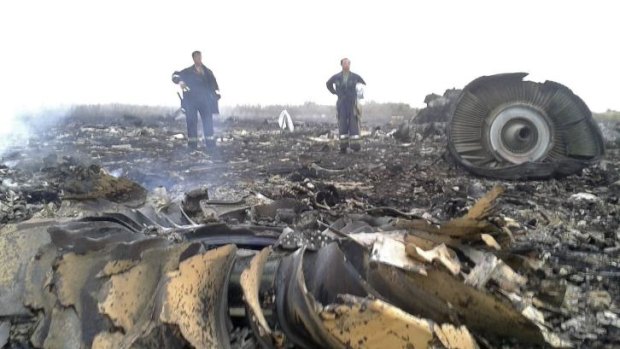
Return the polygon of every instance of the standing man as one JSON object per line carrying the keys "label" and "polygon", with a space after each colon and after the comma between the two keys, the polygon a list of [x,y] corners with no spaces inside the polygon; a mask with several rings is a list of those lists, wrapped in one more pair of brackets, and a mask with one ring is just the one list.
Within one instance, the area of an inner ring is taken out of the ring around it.
{"label": "standing man", "polygon": [[329,91],[339,97],[336,105],[339,130],[340,148],[340,153],[346,153],[348,147],[350,146],[353,151],[361,151],[360,126],[360,112],[358,106],[357,92],[356,85],[359,83],[366,85],[365,81],[358,75],[350,71],[350,60],[344,57],[340,62],[342,68],[341,72],[336,74],[329,79],[326,84]]}
{"label": "standing man", "polygon": [[192,53],[193,65],[179,72],[175,71],[172,76],[172,81],[180,86],[183,91],[182,107],[185,111],[186,116],[188,139],[188,148],[191,150],[196,150],[198,141],[197,126],[197,115],[199,112],[202,122],[206,146],[207,150],[213,150],[216,144],[214,136],[213,123],[213,114],[219,114],[218,102],[221,97],[219,92],[219,88],[213,72],[202,63],[201,51],[195,51]]}

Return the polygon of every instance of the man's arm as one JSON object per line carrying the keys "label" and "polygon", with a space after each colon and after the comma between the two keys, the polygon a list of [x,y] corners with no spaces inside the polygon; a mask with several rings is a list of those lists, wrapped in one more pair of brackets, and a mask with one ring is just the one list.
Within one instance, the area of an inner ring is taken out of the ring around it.
{"label": "man's arm", "polygon": [[211,84],[214,92],[217,97],[217,99],[220,99],[221,97],[219,89],[219,86],[215,77],[213,73],[210,69],[206,68],[208,69],[206,70],[208,75],[209,84]]}
{"label": "man's arm", "polygon": [[360,83],[364,85],[366,85],[366,83],[361,76],[356,74],[358,79],[358,83]]}
{"label": "man's arm", "polygon": [[179,71],[175,71],[172,75],[172,82],[176,84],[177,84],[181,81],[182,81],[181,77],[181,73]]}
{"label": "man's arm", "polygon": [[184,81],[183,82],[184,78],[186,69],[185,69],[181,71],[175,71],[172,75],[172,82],[176,84],[179,84],[182,90],[184,91],[188,91],[189,89]]}
{"label": "man's arm", "polygon": [[214,88],[218,95],[219,95],[219,86],[215,77],[212,71],[210,71],[213,79]]}
{"label": "man's arm", "polygon": [[329,91],[333,94],[337,94],[337,92],[334,87],[334,83],[336,79],[336,75],[334,75],[326,82],[326,86]]}

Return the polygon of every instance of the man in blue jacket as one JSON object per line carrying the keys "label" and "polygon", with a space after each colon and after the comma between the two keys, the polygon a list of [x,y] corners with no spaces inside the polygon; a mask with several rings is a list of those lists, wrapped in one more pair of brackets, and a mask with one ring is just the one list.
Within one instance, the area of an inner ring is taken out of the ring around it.
{"label": "man in blue jacket", "polygon": [[350,71],[350,60],[344,57],[340,62],[343,71],[336,74],[329,79],[326,84],[329,91],[338,96],[337,105],[337,114],[339,129],[340,151],[345,154],[349,145],[353,151],[361,151],[360,126],[360,114],[357,96],[357,84],[361,84],[366,85],[365,81],[358,75]]}
{"label": "man in blue jacket", "polygon": [[205,143],[207,150],[213,150],[215,147],[215,142],[213,126],[213,114],[219,114],[218,102],[221,97],[219,92],[219,88],[213,72],[202,63],[201,51],[193,51],[192,56],[194,63],[193,65],[180,71],[175,71],[172,76],[172,81],[180,86],[183,91],[183,95],[182,108],[185,110],[188,134],[188,147],[191,151],[197,149],[198,136],[197,133],[197,114],[200,113],[205,139]]}

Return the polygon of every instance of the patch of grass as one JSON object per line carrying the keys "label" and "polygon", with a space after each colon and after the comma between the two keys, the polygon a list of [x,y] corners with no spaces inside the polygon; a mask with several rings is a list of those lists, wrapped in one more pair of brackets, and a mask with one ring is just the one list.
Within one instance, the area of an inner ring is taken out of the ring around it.
{"label": "patch of grass", "polygon": [[96,105],[80,105],[74,106],[69,110],[68,115],[69,116],[77,117],[87,119],[92,118],[109,117],[116,118],[125,116],[129,116],[143,118],[169,116],[175,111],[175,107],[161,106],[133,105],[123,104],[98,104]]}
{"label": "patch of grass", "polygon": [[[336,122],[336,109],[335,105],[322,105],[311,102],[307,102],[301,105],[240,105],[233,107],[224,107],[220,109],[223,116],[230,116],[242,119],[273,119],[277,118],[282,110],[286,109],[295,120],[324,120],[330,122]],[[389,121],[396,115],[405,121],[411,118],[419,111],[404,103],[381,103],[369,101],[362,104],[362,118],[364,123],[379,124]]]}
{"label": "patch of grass", "polygon": [[620,111],[608,110],[606,112],[602,113],[593,113],[594,118],[599,121],[620,121]]}

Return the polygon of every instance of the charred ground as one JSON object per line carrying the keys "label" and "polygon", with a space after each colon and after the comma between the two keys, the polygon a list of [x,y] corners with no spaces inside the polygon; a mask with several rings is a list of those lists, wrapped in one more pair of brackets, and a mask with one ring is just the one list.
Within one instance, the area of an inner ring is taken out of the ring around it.
{"label": "charred ground", "polygon": [[[498,181],[475,177],[455,165],[447,156],[445,127],[443,123],[408,124],[403,127],[389,123],[368,125],[362,152],[343,155],[337,152],[334,124],[329,122],[299,122],[295,133],[282,132],[271,119],[248,120],[222,119],[217,126],[220,136],[217,153],[188,153],[183,138],[184,120],[155,116],[146,118],[129,116],[90,118],[74,115],[47,129],[32,134],[26,143],[15,145],[5,150],[0,167],[0,225],[38,217],[81,216],[80,211],[67,208],[71,201],[104,198],[139,205],[146,200],[175,200],[193,188],[207,187],[212,200],[235,201],[257,193],[272,199],[292,198],[308,205],[320,215],[337,216],[347,213],[374,213],[417,216],[436,221],[442,221],[463,215],[475,200],[499,183],[507,189],[499,201],[499,215],[515,222],[511,229],[515,240],[509,251],[539,264],[521,272],[528,276],[527,293],[542,301],[546,319],[554,331],[585,347],[614,347],[620,345],[620,181],[620,152],[615,139],[615,123],[608,121],[602,133],[608,133],[607,151],[603,161],[577,175],[543,181]],[[119,180],[126,190],[116,192]]]}

